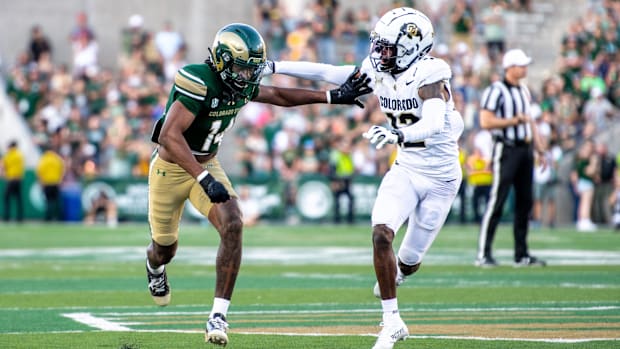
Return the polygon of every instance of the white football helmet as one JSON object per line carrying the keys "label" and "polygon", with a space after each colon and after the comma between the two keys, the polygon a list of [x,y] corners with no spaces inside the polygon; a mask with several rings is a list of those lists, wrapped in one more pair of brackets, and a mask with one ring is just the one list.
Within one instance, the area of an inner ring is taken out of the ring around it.
{"label": "white football helmet", "polygon": [[414,63],[422,59],[432,48],[434,41],[434,32],[432,24],[428,17],[419,11],[408,7],[401,7],[389,11],[383,15],[376,25],[370,36],[371,42],[371,47],[369,56],[374,69],[379,72],[390,72],[394,74],[405,70]]}

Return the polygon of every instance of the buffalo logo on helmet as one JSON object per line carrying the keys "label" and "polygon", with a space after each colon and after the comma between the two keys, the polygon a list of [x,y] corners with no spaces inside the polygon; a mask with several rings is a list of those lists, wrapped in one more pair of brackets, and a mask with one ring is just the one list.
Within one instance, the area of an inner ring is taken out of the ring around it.
{"label": "buffalo logo on helmet", "polygon": [[422,34],[418,27],[415,23],[407,23],[409,24],[404,24],[401,30],[409,39],[413,39],[414,37],[418,37],[420,41],[421,39],[422,41]]}

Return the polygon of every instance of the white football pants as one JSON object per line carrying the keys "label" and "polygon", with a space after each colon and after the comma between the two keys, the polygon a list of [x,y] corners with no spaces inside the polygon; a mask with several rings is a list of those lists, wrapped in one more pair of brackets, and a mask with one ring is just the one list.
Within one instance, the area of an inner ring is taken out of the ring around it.
{"label": "white football pants", "polygon": [[439,180],[415,173],[395,164],[387,173],[380,184],[372,213],[372,226],[384,224],[396,233],[408,218],[408,225],[400,247],[398,253],[399,260],[408,265],[414,265],[420,263],[442,227],[450,211],[453,202],[457,194],[462,178],[462,172],[455,173],[455,179],[448,181]]}

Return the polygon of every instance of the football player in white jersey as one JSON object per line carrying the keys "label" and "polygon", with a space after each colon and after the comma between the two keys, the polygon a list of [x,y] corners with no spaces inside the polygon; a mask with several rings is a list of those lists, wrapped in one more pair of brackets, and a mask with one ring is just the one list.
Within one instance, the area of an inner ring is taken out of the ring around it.
{"label": "football player in white jersey", "polygon": [[[371,86],[387,119],[387,125],[373,125],[363,136],[379,149],[389,143],[399,146],[396,160],[381,182],[372,213],[373,262],[377,279],[373,293],[381,299],[383,314],[383,327],[373,348],[393,348],[395,342],[406,338],[409,332],[398,311],[396,287],[418,270],[423,258],[446,220],[462,179],[457,142],[464,128],[461,114],[455,110],[449,80],[452,75],[450,67],[444,60],[427,56],[433,45],[433,25],[424,14],[412,8],[403,7],[388,11],[378,22],[371,34],[370,54],[362,63],[360,72],[371,78]],[[270,63],[270,72],[340,84],[354,71],[355,66],[336,66],[319,63],[278,61]],[[392,245],[395,235],[408,219],[405,234],[396,257]]]}

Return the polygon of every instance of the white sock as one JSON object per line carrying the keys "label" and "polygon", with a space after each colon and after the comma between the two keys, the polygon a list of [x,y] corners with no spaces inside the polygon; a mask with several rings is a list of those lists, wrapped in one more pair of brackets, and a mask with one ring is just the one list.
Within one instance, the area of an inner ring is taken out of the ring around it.
{"label": "white sock", "polygon": [[163,273],[165,268],[165,265],[162,265],[157,268],[152,268],[149,261],[148,262],[148,257],[146,265],[149,272],[153,274],[158,275]]}
{"label": "white sock", "polygon": [[399,314],[397,298],[391,298],[393,299],[381,300],[381,303],[383,311],[383,320],[384,322],[388,322],[391,320],[400,316]]}
{"label": "white sock", "polygon": [[211,318],[215,313],[220,313],[226,316],[230,304],[230,300],[229,300],[222,298],[215,297],[213,301],[212,311],[211,312],[209,317]]}

